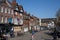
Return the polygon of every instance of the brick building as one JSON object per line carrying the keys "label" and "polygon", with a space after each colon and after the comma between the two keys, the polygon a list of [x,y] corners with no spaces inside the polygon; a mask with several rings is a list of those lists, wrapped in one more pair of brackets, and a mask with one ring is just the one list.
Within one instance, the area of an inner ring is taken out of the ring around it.
{"label": "brick building", "polygon": [[48,26],[48,25],[52,20],[55,24],[56,21],[56,18],[43,18],[45,19],[41,19],[41,26]]}
{"label": "brick building", "polygon": [[30,14],[29,14],[26,12],[24,12],[23,15],[24,23],[23,21],[24,32],[28,31],[29,29],[29,24]]}
{"label": "brick building", "polygon": [[7,23],[11,23],[15,25],[11,28],[15,31],[13,32],[24,31],[25,32],[31,29],[31,26],[34,26],[35,30],[37,27],[35,26],[39,25],[39,19],[38,18],[34,16],[29,16],[31,15],[24,11],[24,10],[22,5],[18,5],[18,3],[16,3],[16,0],[12,0],[12,2],[11,2],[8,0],[0,0],[0,25],[2,23],[6,24],[5,23],[9,24]]}
{"label": "brick building", "polygon": [[[9,0],[2,0],[0,1],[1,4],[0,4],[0,24],[3,23],[4,25],[6,23],[8,24],[8,23],[13,23],[14,24],[14,27],[13,27],[14,28],[14,31],[17,31],[21,29],[20,27],[21,27],[21,25],[23,25],[23,15],[22,14],[23,13],[23,8],[22,5],[19,5],[16,3],[16,0],[12,0],[12,2],[9,1]],[[20,28],[20,29],[19,29]]]}
{"label": "brick building", "polygon": [[33,26],[35,30],[39,30],[40,29],[39,24],[39,18],[38,18],[34,16],[30,16],[29,27],[29,29],[30,31]]}

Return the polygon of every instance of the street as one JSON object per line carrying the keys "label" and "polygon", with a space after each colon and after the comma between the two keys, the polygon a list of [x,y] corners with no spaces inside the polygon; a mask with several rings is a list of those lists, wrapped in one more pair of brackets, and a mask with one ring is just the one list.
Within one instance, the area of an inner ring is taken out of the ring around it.
{"label": "street", "polygon": [[[34,34],[34,40],[52,40],[53,39],[52,36],[50,36],[44,33],[48,31],[47,30],[45,31],[41,31]],[[31,33],[28,32],[26,33],[22,36],[11,38],[8,39],[13,40],[31,40]],[[60,40],[59,38],[58,40]]]}

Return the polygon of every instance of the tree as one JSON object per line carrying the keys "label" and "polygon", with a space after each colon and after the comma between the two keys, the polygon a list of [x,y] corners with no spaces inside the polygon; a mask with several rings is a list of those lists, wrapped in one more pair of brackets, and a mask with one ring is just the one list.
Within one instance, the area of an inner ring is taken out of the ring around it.
{"label": "tree", "polygon": [[56,24],[58,26],[60,26],[60,9],[59,9],[56,14],[57,19]]}
{"label": "tree", "polygon": [[60,17],[60,9],[59,9],[56,14],[56,17]]}

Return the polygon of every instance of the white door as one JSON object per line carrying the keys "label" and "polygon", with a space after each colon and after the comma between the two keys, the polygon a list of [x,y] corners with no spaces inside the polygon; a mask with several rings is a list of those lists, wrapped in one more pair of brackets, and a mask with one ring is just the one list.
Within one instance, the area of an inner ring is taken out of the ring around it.
{"label": "white door", "polygon": [[37,30],[39,31],[40,30],[40,26],[37,26]]}
{"label": "white door", "polygon": [[36,26],[34,26],[35,31],[36,30]]}
{"label": "white door", "polygon": [[28,31],[28,27],[26,27],[25,29],[24,27],[24,32],[27,32]]}

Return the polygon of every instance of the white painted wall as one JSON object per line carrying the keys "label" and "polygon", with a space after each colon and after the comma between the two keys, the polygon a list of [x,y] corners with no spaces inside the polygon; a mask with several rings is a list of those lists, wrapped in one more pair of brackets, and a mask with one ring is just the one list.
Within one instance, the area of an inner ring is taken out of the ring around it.
{"label": "white painted wall", "polygon": [[26,27],[25,29],[24,27],[24,32],[27,32],[28,31],[28,27]]}

